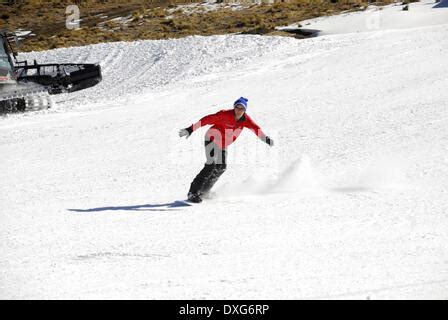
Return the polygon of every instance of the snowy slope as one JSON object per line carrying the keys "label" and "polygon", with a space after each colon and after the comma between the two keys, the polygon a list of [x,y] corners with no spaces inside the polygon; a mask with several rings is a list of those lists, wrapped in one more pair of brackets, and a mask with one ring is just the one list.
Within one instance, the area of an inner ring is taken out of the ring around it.
{"label": "snowy slope", "polygon": [[[72,96],[58,97],[58,106],[51,111],[9,116],[0,120],[0,153],[2,157],[0,175],[0,298],[205,298],[295,299],[300,298],[448,298],[448,78],[448,23],[435,26],[326,36],[300,41],[288,38],[249,36],[193,37],[177,40],[106,44],[57,50],[27,56],[55,60],[100,61],[104,68],[104,83]],[[203,165],[203,128],[187,140],[178,139],[177,132],[203,115],[227,107],[240,95],[249,97],[249,113],[277,143],[271,149],[246,131],[229,150],[229,168],[216,186],[217,198],[192,207],[177,207],[176,200],[183,199],[193,177]]]}
{"label": "snowy slope", "polygon": [[[448,22],[448,0],[442,0],[437,3],[433,0],[424,0],[419,2],[409,3],[407,12],[403,10],[404,5],[401,2],[382,7],[370,6],[363,11],[345,13],[327,17],[322,17],[306,20],[299,23],[305,28],[320,30],[320,35],[360,32],[367,32],[383,30],[399,29],[403,29],[444,24]],[[297,26],[297,23],[288,27]]]}
{"label": "snowy slope", "polygon": [[45,52],[21,54],[20,59],[51,63],[56,62],[100,62],[105,80],[93,89],[74,93],[69,95],[59,95],[54,97],[58,109],[66,110],[95,102],[102,104],[107,100],[120,105],[130,97],[163,89],[167,91],[170,85],[175,84],[172,90],[178,90],[185,87],[189,88],[197,86],[196,81],[205,81],[218,78],[220,72],[228,70],[234,72],[238,67],[246,64],[250,61],[286,46],[292,42],[279,38],[272,38],[269,42],[269,47],[265,47],[266,43],[262,37],[195,37],[183,38],[185,39],[109,43],[96,45],[90,45],[78,48],[63,48]]}

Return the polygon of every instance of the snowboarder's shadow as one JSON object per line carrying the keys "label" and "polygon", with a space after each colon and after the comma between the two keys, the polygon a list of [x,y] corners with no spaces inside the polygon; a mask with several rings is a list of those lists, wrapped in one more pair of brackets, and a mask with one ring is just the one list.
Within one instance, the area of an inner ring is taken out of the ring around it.
{"label": "snowboarder's shadow", "polygon": [[182,201],[174,201],[174,202],[159,204],[147,204],[127,206],[114,206],[102,207],[83,209],[66,209],[69,211],[83,213],[90,213],[108,211],[167,211],[180,210],[177,208],[189,206],[189,205]]}

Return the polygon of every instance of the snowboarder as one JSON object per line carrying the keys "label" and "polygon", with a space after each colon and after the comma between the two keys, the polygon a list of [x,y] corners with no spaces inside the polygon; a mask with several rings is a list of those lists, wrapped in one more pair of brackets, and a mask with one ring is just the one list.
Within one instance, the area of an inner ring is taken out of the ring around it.
{"label": "snowboarder", "polygon": [[273,140],[266,135],[261,129],[246,113],[248,99],[241,97],[234,102],[233,109],[226,110],[222,110],[216,113],[205,116],[196,123],[178,132],[180,137],[186,136],[188,138],[194,131],[203,126],[208,125],[213,125],[205,134],[205,142],[206,162],[204,167],[194,179],[191,184],[188,194],[188,200],[195,203],[201,202],[203,197],[207,197],[211,189],[226,169],[226,163],[227,147],[237,139],[244,127],[254,132],[262,141],[266,142],[269,146],[273,146]]}

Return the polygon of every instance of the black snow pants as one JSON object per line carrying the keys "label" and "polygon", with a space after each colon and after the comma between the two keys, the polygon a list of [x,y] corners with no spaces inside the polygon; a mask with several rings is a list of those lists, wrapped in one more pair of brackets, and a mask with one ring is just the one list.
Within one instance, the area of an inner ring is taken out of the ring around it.
{"label": "black snow pants", "polygon": [[216,144],[209,140],[205,140],[205,150],[207,162],[205,163],[204,167],[194,179],[191,184],[189,194],[200,195],[198,196],[207,195],[213,186],[217,181],[221,175],[225,172],[226,168],[226,150],[219,148]]}

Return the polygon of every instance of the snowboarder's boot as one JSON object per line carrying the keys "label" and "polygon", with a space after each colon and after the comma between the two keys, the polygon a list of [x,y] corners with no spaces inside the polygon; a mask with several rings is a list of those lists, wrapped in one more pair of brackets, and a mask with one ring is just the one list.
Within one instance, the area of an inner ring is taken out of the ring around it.
{"label": "snowboarder's boot", "polygon": [[197,194],[191,193],[191,191],[188,195],[188,201],[195,203],[200,203],[202,202],[202,198]]}

